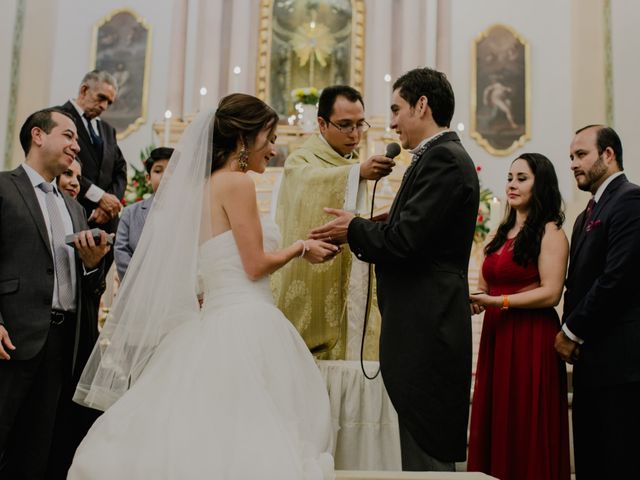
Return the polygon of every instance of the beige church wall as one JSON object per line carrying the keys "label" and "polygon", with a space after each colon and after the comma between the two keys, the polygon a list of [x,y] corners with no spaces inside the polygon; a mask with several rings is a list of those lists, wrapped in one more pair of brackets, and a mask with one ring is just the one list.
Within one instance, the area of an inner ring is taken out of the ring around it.
{"label": "beige church wall", "polygon": [[60,104],[75,96],[83,75],[90,69],[92,29],[95,23],[115,9],[126,7],[133,10],[151,26],[151,55],[147,105],[147,121],[137,130],[118,142],[126,159],[135,165],[139,165],[139,151],[152,143],[158,145],[158,140],[152,132],[152,122],[161,119],[167,107],[167,81],[171,68],[169,57],[172,21],[172,2],[166,1],[130,0],[123,2],[116,0],[57,0],[58,6],[54,19],[55,31],[52,51],[51,78],[48,88],[48,103]]}
{"label": "beige church wall", "polygon": [[[2,155],[6,154],[5,168],[11,168],[17,165],[25,158],[18,140],[19,128],[26,117],[35,110],[49,106],[49,85],[52,68],[52,58],[51,51],[56,47],[53,39],[56,27],[52,20],[58,6],[58,0],[25,0],[21,2],[14,2],[15,6],[23,4],[23,20],[20,26],[21,32],[19,67],[16,72],[17,88],[13,99],[15,107],[13,111],[2,110],[2,116],[14,120],[13,129],[10,145],[6,145]],[[12,22],[11,31],[11,39],[8,45],[11,53],[13,48],[13,33],[15,25],[15,11],[13,17],[8,18]],[[7,97],[7,105],[10,106],[11,99]]]}
{"label": "beige church wall", "polygon": [[640,2],[613,0],[611,4],[611,19],[613,75],[614,115],[614,127],[621,137],[623,142],[625,171],[630,180],[637,184],[640,183],[640,98],[638,52],[640,45]]}
{"label": "beige church wall", "polygon": [[7,123],[10,103],[12,53],[14,30],[14,25],[18,1],[16,0],[6,0],[3,4],[3,14],[0,18],[0,168],[3,162],[6,144]]}
{"label": "beige church wall", "polygon": [[[570,174],[567,155],[571,134],[572,119],[571,98],[572,85],[571,70],[571,10],[569,2],[559,2],[552,0],[542,0],[535,2],[523,1],[495,0],[478,2],[473,0],[453,0],[451,4],[452,46],[451,72],[450,76],[456,95],[457,107],[452,126],[462,122],[466,129],[460,134],[463,142],[476,164],[482,166],[481,178],[484,185],[491,189],[504,205],[504,191],[507,173],[511,162],[522,152],[539,152],[550,158],[556,169],[564,198],[571,194],[573,178]],[[522,147],[507,156],[499,157],[491,155],[470,136],[471,49],[472,41],[483,31],[495,23],[503,23],[515,29],[530,44],[531,139]]]}

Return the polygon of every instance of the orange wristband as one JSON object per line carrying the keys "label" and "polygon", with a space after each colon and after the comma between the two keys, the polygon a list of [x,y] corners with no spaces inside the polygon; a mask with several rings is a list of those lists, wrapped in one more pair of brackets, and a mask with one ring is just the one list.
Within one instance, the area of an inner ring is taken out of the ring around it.
{"label": "orange wristband", "polygon": [[501,310],[508,310],[509,308],[509,299],[508,295],[503,295],[503,300]]}

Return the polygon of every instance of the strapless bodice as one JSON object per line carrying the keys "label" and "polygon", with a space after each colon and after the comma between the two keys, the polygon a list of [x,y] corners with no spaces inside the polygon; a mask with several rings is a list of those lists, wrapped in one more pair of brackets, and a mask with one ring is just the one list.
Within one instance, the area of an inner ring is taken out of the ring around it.
{"label": "strapless bodice", "polygon": [[[204,309],[209,309],[225,305],[237,304],[247,301],[261,301],[273,303],[273,298],[270,287],[269,277],[267,276],[255,281],[249,279],[243,267],[238,248],[232,231],[229,230],[210,239],[201,245],[199,256],[199,275],[204,294]],[[277,226],[272,222],[263,221],[263,240],[265,251],[273,251],[278,248],[280,236]]]}

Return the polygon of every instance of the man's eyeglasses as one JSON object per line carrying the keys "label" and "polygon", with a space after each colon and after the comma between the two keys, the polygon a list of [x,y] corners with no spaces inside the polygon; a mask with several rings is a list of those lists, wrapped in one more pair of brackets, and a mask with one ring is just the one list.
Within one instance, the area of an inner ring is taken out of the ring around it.
{"label": "man's eyeglasses", "polygon": [[361,133],[366,131],[370,128],[370,124],[365,121],[360,122],[356,124],[351,123],[337,124],[331,121],[332,120],[327,120],[328,123],[332,125],[336,128],[342,133],[346,134],[350,134],[357,129]]}

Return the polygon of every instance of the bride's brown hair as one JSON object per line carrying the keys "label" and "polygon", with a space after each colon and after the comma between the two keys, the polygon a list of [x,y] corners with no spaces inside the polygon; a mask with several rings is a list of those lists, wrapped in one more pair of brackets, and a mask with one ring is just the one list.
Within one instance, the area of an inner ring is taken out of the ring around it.
{"label": "bride's brown hair", "polygon": [[239,93],[235,93],[222,98],[215,113],[212,140],[212,155],[211,174],[225,165],[230,155],[236,151],[239,140],[249,149],[253,147],[257,135],[264,129],[271,129],[270,136],[275,132],[279,118],[277,113],[269,106],[261,100],[253,96]]}

